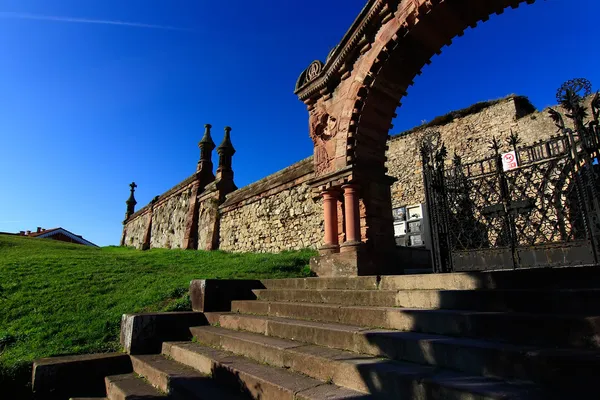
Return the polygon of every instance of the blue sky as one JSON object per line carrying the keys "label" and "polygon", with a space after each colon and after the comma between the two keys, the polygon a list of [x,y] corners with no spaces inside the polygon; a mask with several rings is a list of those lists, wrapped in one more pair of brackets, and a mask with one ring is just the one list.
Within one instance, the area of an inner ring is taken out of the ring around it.
{"label": "blue sky", "polygon": [[[225,125],[232,125],[232,140],[237,151],[233,161],[237,186],[246,185],[312,154],[305,106],[292,94],[297,76],[313,59],[324,59],[331,48],[337,44],[363,6],[366,0],[303,0],[299,2],[267,0],[198,1],[192,0],[0,0],[0,232],[62,226],[100,245],[119,244],[129,184],[134,179],[139,186],[136,195],[140,207],[194,172],[199,154],[197,146],[205,123],[212,123],[215,141],[220,142]],[[596,35],[600,4],[593,0],[539,0],[533,5],[510,9],[459,38],[427,67],[409,90],[391,133],[397,133],[454,109],[513,93],[527,95],[539,109],[554,104],[555,89],[566,79],[585,76],[600,89]]]}

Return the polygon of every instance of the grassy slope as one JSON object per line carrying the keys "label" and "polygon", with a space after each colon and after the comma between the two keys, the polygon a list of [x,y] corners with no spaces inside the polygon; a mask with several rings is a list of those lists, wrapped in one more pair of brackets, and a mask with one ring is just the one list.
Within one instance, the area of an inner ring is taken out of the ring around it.
{"label": "grassy slope", "polygon": [[34,358],[67,354],[111,351],[119,349],[118,339],[120,318],[123,313],[185,309],[189,306],[187,291],[190,280],[201,278],[277,278],[307,276],[309,256],[315,255],[310,251],[288,252],[277,254],[235,254],[216,252],[153,249],[145,252],[119,247],[94,248],[48,240],[0,235],[0,387],[3,380],[22,380]]}

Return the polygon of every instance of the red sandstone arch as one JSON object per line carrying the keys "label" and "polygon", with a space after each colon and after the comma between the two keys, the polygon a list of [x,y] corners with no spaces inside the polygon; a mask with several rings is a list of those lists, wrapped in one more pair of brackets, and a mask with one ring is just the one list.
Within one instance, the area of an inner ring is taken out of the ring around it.
{"label": "red sandstone arch", "polygon": [[[314,188],[322,192],[327,191],[327,198],[340,198],[341,186],[352,182],[354,190],[359,187],[361,240],[371,253],[393,248],[393,234],[389,188],[391,180],[385,176],[386,144],[391,124],[401,100],[414,78],[435,54],[439,54],[444,46],[450,45],[454,37],[461,36],[466,28],[475,26],[482,21],[487,21],[492,14],[501,14],[508,7],[516,8],[522,3],[532,4],[536,0],[370,0],[339,44],[329,55],[325,64],[315,60],[299,77],[295,92],[308,107],[310,135],[315,145],[314,155],[315,171]],[[346,232],[359,219],[346,211]],[[325,210],[326,227],[332,225],[333,212]],[[337,243],[326,243],[327,253],[336,253]],[[346,192],[345,200],[355,201]]]}

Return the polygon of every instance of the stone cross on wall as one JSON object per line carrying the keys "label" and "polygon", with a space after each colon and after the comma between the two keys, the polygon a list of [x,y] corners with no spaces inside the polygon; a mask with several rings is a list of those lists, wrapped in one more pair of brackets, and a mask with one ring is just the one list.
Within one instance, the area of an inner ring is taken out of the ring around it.
{"label": "stone cross on wall", "polygon": [[135,206],[137,203],[134,196],[135,188],[137,188],[136,182],[132,182],[129,186],[130,186],[130,196],[126,202],[127,206],[126,216],[125,220],[129,219],[130,216],[134,214],[135,210]]}

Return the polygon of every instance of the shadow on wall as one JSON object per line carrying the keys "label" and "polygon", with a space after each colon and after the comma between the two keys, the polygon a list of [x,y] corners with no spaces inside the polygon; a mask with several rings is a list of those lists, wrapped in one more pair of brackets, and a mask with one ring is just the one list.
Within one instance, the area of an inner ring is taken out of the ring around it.
{"label": "shadow on wall", "polygon": [[[456,390],[448,390],[449,387],[476,392],[484,389],[508,399],[552,399],[591,398],[589,393],[596,393],[600,363],[600,354],[587,350],[599,350],[600,318],[595,317],[600,309],[592,291],[584,292],[565,291],[559,296],[551,289],[596,289],[600,280],[600,270],[591,268],[564,268],[552,270],[531,270],[493,273],[469,273],[471,290],[427,290],[432,305],[430,310],[406,309],[402,311],[408,331],[374,329],[364,333],[370,354],[386,358],[375,364],[360,363],[360,357],[356,358],[360,375],[371,393],[383,395],[387,398],[428,399],[448,399],[463,398]],[[392,369],[400,372],[404,379],[397,379],[397,373],[389,373]],[[513,382],[511,386],[504,386],[500,380]],[[544,386],[544,392],[534,386]]]}

